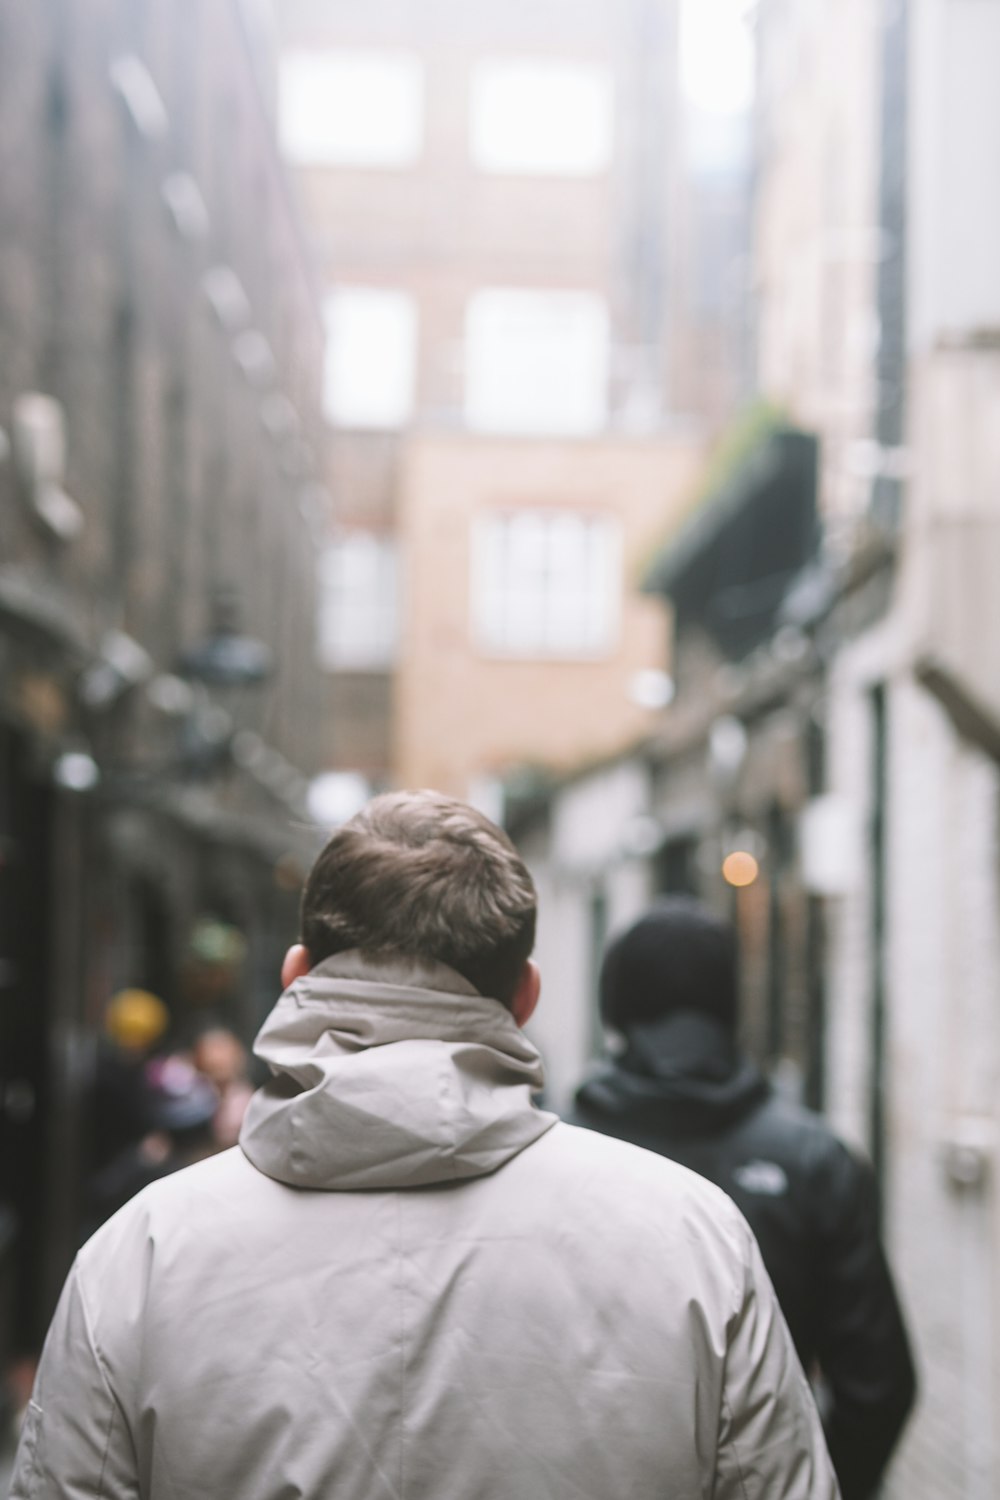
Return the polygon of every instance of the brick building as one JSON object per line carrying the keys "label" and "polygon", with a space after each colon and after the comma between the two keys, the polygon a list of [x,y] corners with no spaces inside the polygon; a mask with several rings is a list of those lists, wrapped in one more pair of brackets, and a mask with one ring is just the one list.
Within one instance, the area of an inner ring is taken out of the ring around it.
{"label": "brick building", "polygon": [[314,651],[314,572],[323,436],[319,405],[323,336],[318,289],[276,145],[273,112],[275,71],[266,8],[241,0],[212,0],[182,9],[159,0],[45,0],[0,9],[0,951],[4,1199],[20,1229],[3,1278],[15,1291],[23,1342],[36,1337],[76,1242],[87,1163],[85,1099],[104,1002],[120,986],[143,986],[162,996],[182,1023],[185,949],[194,920],[207,915],[242,930],[248,943],[246,970],[227,1018],[245,1032],[271,997],[281,948],[294,924],[295,875],[306,843],[305,780],[323,761],[325,706]]}
{"label": "brick building", "polygon": [[697,479],[704,422],[733,401],[734,362],[712,354],[676,294],[711,236],[731,249],[740,198],[731,176],[710,184],[711,211],[696,214],[696,179],[685,176],[678,81],[676,0],[549,0],[532,5],[441,0],[430,6],[285,0],[279,18],[283,47],[281,126],[328,287],[327,413],[333,427],[329,476],[339,537],[324,561],[326,659],[334,675],[333,765],[381,781],[429,782],[476,798],[525,763],[570,765],[614,750],[649,726],[649,711],[633,701],[666,665],[663,634],[636,587],[644,559],[675,522]]}

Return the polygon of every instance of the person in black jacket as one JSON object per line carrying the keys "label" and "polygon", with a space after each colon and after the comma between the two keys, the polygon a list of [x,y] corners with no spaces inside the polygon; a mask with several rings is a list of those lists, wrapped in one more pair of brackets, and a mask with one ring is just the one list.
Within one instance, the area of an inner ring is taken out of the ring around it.
{"label": "person in black jacket", "polygon": [[737,960],[734,930],[688,897],[664,899],[611,944],[600,975],[603,1022],[625,1040],[625,1051],[579,1088],[573,1122],[668,1156],[717,1184],[737,1203],[756,1236],[803,1366],[815,1383],[829,1448],[845,1500],[865,1500],[872,1495],[913,1405],[916,1381],[907,1335],[879,1235],[875,1175],[816,1115],[778,1096],[738,1047]]}

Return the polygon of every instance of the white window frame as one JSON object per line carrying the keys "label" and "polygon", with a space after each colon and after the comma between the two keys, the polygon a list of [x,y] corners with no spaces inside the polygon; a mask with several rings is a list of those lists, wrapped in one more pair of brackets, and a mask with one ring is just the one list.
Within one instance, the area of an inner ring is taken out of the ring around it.
{"label": "white window frame", "polygon": [[538,57],[485,59],[474,67],[470,87],[470,156],[478,170],[495,175],[582,178],[596,177],[610,169],[614,152],[614,86],[610,70],[600,63]]}
{"label": "white window frame", "polygon": [[621,519],[612,513],[553,506],[513,506],[482,513],[472,523],[471,628],[473,643],[480,654],[493,658],[529,660],[593,660],[609,658],[617,648],[620,636],[623,581]]}
{"label": "white window frame", "polygon": [[383,533],[357,528],[342,531],[317,559],[318,588],[317,655],[320,666],[329,671],[361,673],[389,671],[397,661],[399,640],[399,556],[395,539]]}
{"label": "white window frame", "polygon": [[423,64],[416,55],[404,52],[334,49],[290,49],[280,59],[278,125],[282,149],[289,160],[301,166],[326,166],[382,171],[410,169],[421,159],[424,145],[425,81]]}

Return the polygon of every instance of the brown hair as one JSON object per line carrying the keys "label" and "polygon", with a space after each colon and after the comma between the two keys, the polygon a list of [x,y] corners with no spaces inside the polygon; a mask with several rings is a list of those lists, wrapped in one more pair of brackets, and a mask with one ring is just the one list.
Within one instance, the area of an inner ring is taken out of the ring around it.
{"label": "brown hair", "polygon": [[442,962],[457,971],[479,991],[509,1006],[534,943],[537,899],[531,876],[506,834],[475,809],[455,799],[430,791],[391,793],[377,797],[330,838],[306,880],[301,909],[301,937],[313,965],[338,952],[355,949],[376,957],[398,956]]}

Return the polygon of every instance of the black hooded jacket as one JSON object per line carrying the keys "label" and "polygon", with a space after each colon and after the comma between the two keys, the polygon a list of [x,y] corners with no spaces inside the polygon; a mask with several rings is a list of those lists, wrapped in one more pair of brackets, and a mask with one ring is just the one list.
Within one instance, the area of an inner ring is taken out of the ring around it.
{"label": "black hooded jacket", "polygon": [[815,1115],[782,1099],[737,1049],[730,1027],[710,1015],[685,1010],[629,1027],[627,1052],[580,1087],[571,1122],[620,1138],[673,1159],[717,1184],[737,1203],[755,1234],[805,1370],[819,1380],[827,1439],[845,1500],[864,1500],[872,1494],[914,1400],[915,1377],[905,1329],[879,1237],[875,1184],[871,1169],[847,1149]]}

